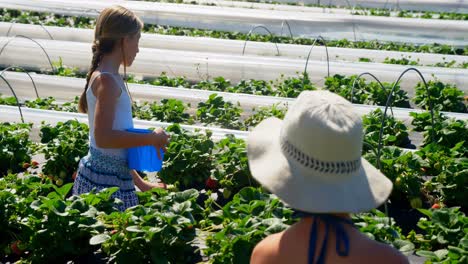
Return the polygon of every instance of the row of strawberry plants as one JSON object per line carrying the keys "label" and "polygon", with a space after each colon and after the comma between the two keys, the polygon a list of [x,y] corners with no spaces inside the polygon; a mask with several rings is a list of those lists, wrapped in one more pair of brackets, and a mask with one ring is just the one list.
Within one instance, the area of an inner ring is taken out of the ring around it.
{"label": "row of strawberry plants", "polygon": [[[403,57],[399,59],[392,58],[386,57],[382,63],[387,64],[407,65],[416,66],[421,66],[442,67],[449,68],[453,67],[464,68],[468,68],[468,62],[462,62],[457,65],[455,60],[447,61],[446,62],[445,57],[442,62],[438,62],[435,64],[429,65],[425,65],[421,64],[419,59],[415,60],[411,60],[411,57],[405,58],[407,57]],[[372,59],[364,57],[360,57],[362,58],[359,58],[359,62],[374,62]]]}
{"label": "row of strawberry plants", "polygon": [[[224,92],[295,98],[304,90],[314,90],[319,88],[310,81],[307,74],[294,77],[285,77],[282,75],[277,79],[273,81],[256,80],[252,79],[246,80],[242,80],[236,84],[232,84],[230,80],[220,76],[195,83],[191,83],[182,76],[170,77],[163,71],[159,77],[155,78],[140,80],[131,75],[126,79],[130,83],[147,84],[159,86],[176,87]],[[365,78],[359,78],[358,80],[356,75],[347,76],[336,74],[329,77],[325,77],[324,87],[323,88],[349,99],[353,93],[352,103],[384,106],[394,83],[382,82],[383,90],[378,82],[372,81],[368,82]],[[427,83],[432,105],[434,109],[440,111],[459,112],[464,113],[468,112],[467,103],[468,96],[461,90],[457,86],[436,80],[430,80]],[[55,68],[55,72],[40,72],[42,73],[68,77],[84,77],[85,73],[80,73],[77,68],[73,68],[65,66],[60,59],[58,62],[54,62]],[[415,87],[415,96],[411,101],[421,108],[429,109],[430,105],[428,98],[426,87],[423,82],[418,82]],[[410,102],[407,92],[401,89],[397,83],[392,96],[392,106],[410,108]],[[14,104],[15,100],[11,98],[7,101],[3,100],[2,104]]]}
{"label": "row of strawberry plants", "polygon": [[[173,99],[163,99],[160,103],[154,102],[135,103],[134,108],[134,116],[139,119],[177,123],[193,124],[195,121],[203,123],[205,125],[212,125],[230,129],[245,130],[255,126],[264,119],[272,116],[283,119],[286,109],[274,105],[270,107],[261,107],[251,115],[242,120],[241,116],[242,112],[241,108],[229,102],[225,102],[222,97],[212,94],[206,102],[200,102],[194,116],[190,115],[187,109],[190,107],[179,100]],[[436,111],[436,120],[434,128],[430,127],[431,123],[428,120],[430,117],[428,113],[422,114],[417,114],[412,111],[414,129],[410,130],[404,123],[395,119],[389,114],[384,123],[383,138],[382,142],[384,146],[390,145],[394,146],[405,147],[410,146],[409,132],[423,132],[425,127],[429,126],[423,135],[424,139],[423,143],[426,144],[431,141],[431,135],[428,131],[432,131],[438,134],[439,143],[449,145],[453,139],[457,139],[461,135],[463,135],[465,123],[461,120],[457,120],[449,119]],[[365,115],[363,119],[366,141],[370,146],[375,148],[378,144],[379,134],[383,112],[379,109]],[[63,105],[56,104],[53,98],[50,97],[45,99],[40,98],[33,101],[26,101],[24,105],[31,108],[35,108],[71,112],[76,112],[77,108],[78,98],[71,102],[64,103]],[[15,105],[17,99],[0,97],[0,104],[6,104]],[[452,139],[445,139],[448,137],[452,137]],[[446,130],[438,129],[442,127]],[[445,134],[440,134],[442,130]]]}
{"label": "row of strawberry plants", "polygon": [[[117,211],[115,206],[120,202],[110,197],[115,188],[107,189],[100,193],[93,193],[69,197],[70,185],[58,188],[46,180],[31,175],[20,179],[13,175],[0,179],[0,243],[2,251],[2,260],[13,261],[21,259],[23,263],[80,261],[117,262],[128,262],[133,261],[153,263],[195,263],[201,260],[199,245],[206,240],[206,245],[202,251],[205,257],[210,263],[248,263],[252,251],[256,243],[267,236],[281,231],[297,221],[293,210],[287,207],[273,195],[266,193],[262,189],[245,188],[233,197],[232,201],[221,208],[214,204],[214,200],[206,200],[204,208],[196,204],[198,192],[194,190],[170,193],[163,190],[156,190],[152,192],[138,193],[140,204],[123,212]],[[375,209],[369,213],[353,215],[353,220],[359,229],[373,239],[390,244],[408,255],[416,250],[417,254],[435,261],[466,261],[468,233],[459,231],[468,228],[468,218],[456,208],[421,210],[427,217],[419,220],[418,225],[423,232],[413,231],[406,234],[389,218]],[[50,234],[54,234],[54,241],[49,240]]]}
{"label": "row of strawberry plants", "polygon": [[21,258],[26,263],[62,263],[70,261],[83,263],[99,261],[97,263],[127,263],[133,261],[140,263],[195,263],[202,259],[195,249],[194,240],[197,231],[192,227],[197,224],[194,215],[201,210],[195,202],[198,192],[194,190],[171,193],[163,190],[153,194],[139,193],[141,204],[121,213],[115,208],[121,201],[111,198],[112,193],[116,191],[116,187],[99,192],[69,197],[71,183],[58,188],[47,179],[34,176],[27,176],[21,179],[14,174],[0,180],[0,224],[0,245],[1,249],[0,261],[15,261]]}
{"label": "row of strawberry plants", "polygon": [[[325,44],[329,47],[342,47],[349,48],[370,49],[428,53],[468,55],[468,47],[462,48],[453,47],[448,45],[435,43],[431,44],[417,45],[413,44],[390,42],[381,42],[377,40],[371,41],[352,41],[345,39],[340,40],[330,40]],[[85,28],[93,28],[95,24],[95,19],[84,17],[64,16],[47,13],[27,12],[16,10],[4,9],[0,11],[0,21],[5,22],[13,22],[28,24],[38,24],[54,26],[67,26]],[[239,40],[247,40],[247,34],[239,32],[234,32],[198,29],[156,25],[145,25],[144,32],[168,35],[204,37]],[[251,41],[272,42],[288,44],[311,45],[316,41],[310,38],[269,35],[251,34],[249,38]],[[321,41],[317,41],[316,45],[325,45]]]}
{"label": "row of strawberry plants", "polygon": [[[434,127],[430,126],[430,113],[413,114],[413,126],[419,131],[423,125],[423,148],[413,153],[392,147],[404,147],[408,145],[408,128],[401,122],[390,116],[385,121],[383,131],[382,169],[395,184],[395,199],[408,206],[419,207],[422,199],[429,203],[436,201],[442,201],[448,204],[457,204],[457,200],[465,201],[463,189],[467,182],[463,176],[467,172],[465,155],[468,151],[468,121],[449,119],[437,113]],[[241,188],[255,183],[247,169],[247,159],[245,153],[245,141],[229,136],[216,143],[211,138],[211,133],[186,133],[177,124],[166,128],[172,135],[172,140],[169,146],[163,171],[159,175],[166,183],[175,185],[180,188],[212,189],[227,199]],[[38,150],[46,156],[47,161],[42,168],[42,173],[54,179],[58,185],[71,181],[79,159],[87,153],[87,126],[76,121],[69,121],[55,126],[43,125],[41,129],[41,145]],[[363,117],[365,139],[364,151],[371,162],[378,166],[376,156],[382,111],[377,110]],[[26,156],[26,160],[15,160],[17,168],[21,168],[22,162],[30,162]],[[429,181],[420,178],[427,175],[436,176]],[[3,148],[12,148],[21,144],[17,142],[11,147],[7,142]],[[265,116],[255,120],[260,122]],[[267,115],[275,114],[269,111]],[[418,201],[411,203],[414,199]]]}
{"label": "row of strawberry plants", "polygon": [[[274,116],[281,118],[284,116],[286,109],[277,105],[269,107],[260,107],[254,110],[254,114],[248,116],[243,120],[243,110],[238,106],[230,102],[225,102],[223,97],[213,94],[204,102],[200,102],[197,107],[194,115],[190,115],[190,105],[176,99],[163,99],[159,102],[137,102],[133,104],[133,113],[135,118],[145,120],[190,124],[201,123],[205,125],[217,126],[223,128],[239,130],[246,130],[256,125],[262,120],[267,117]],[[23,106],[36,109],[51,110],[67,112],[78,112],[78,97],[71,101],[59,105],[52,96],[46,98],[40,98],[30,101],[28,100],[21,104]],[[2,97],[0,94],[0,105],[7,105],[16,106],[17,102],[15,97]]]}
{"label": "row of strawberry plants", "polygon": [[[262,1],[270,4],[285,5],[290,5],[312,7],[335,8],[343,8],[352,9],[354,10],[350,13],[355,15],[372,16],[382,16],[391,17],[412,18],[432,19],[449,20],[468,20],[468,14],[459,13],[453,12],[438,12],[424,11],[420,12],[416,11],[398,10],[387,9],[377,8],[364,8],[356,6],[352,7],[344,6],[338,7],[331,5],[310,4],[304,3],[294,2],[284,3],[273,1]],[[183,0],[143,0],[149,2],[162,2],[166,3],[189,4],[198,5],[219,6],[214,0],[212,3],[207,3],[194,1],[186,2]],[[247,2],[253,2],[252,0]]]}

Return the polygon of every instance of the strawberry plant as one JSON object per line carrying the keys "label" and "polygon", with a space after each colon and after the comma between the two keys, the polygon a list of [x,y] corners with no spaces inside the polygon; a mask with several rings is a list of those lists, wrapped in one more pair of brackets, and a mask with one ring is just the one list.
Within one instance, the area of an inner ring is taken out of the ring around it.
{"label": "strawberry plant", "polygon": [[[439,81],[432,81],[432,80],[427,83],[432,104],[433,108],[440,111],[445,111],[467,113],[467,106],[463,102],[464,92],[458,89],[455,85],[447,84],[443,83]],[[425,109],[429,109],[429,104],[427,92],[425,85],[421,82],[419,82],[416,87],[416,94],[414,98],[414,102],[419,106]]]}
{"label": "strawberry plant", "polygon": [[221,188],[223,188],[223,195],[224,199],[229,199],[231,195],[236,193],[243,188],[247,186],[254,186],[258,185],[252,177],[249,170],[246,149],[246,144],[244,140],[238,139],[231,135],[230,135],[216,143],[214,150],[214,158],[215,168],[212,172],[212,177],[218,181]]}
{"label": "strawberry plant", "polygon": [[[389,95],[392,89],[394,84],[392,83],[383,82],[384,90],[382,88],[377,82],[371,82],[366,85],[366,90],[369,95],[370,104],[385,106]],[[390,106],[409,108],[410,106],[407,92],[401,89],[399,84],[397,84],[394,89]]]}
{"label": "strawberry plant", "polygon": [[197,89],[215,91],[219,91],[223,92],[228,90],[227,89],[232,86],[231,85],[230,81],[226,79],[223,77],[219,76],[214,78],[213,81],[207,80],[198,82],[191,87],[193,89]]}
{"label": "strawberry plant", "polygon": [[244,129],[244,126],[241,121],[240,118],[242,112],[241,108],[237,107],[230,102],[225,102],[222,97],[221,97],[216,94],[211,94],[206,102],[202,102],[198,104],[197,112],[196,115],[198,119],[206,125],[211,124],[219,125],[224,128],[233,129]]}
{"label": "strawberry plant", "polygon": [[[25,243],[29,238],[30,230],[29,226],[21,222],[22,217],[28,216],[32,210],[29,206],[38,196],[44,196],[53,191],[53,184],[41,183],[42,180],[39,177],[27,175],[21,178],[14,174],[10,174],[0,179],[0,252],[7,256],[13,256],[14,254],[11,247],[14,242],[20,251],[24,251],[25,247]],[[0,255],[0,261],[3,261],[1,253]]]}
{"label": "strawberry plant", "polygon": [[430,144],[415,153],[425,161],[425,165],[422,169],[426,175],[433,175],[436,177],[433,177],[424,184],[424,189],[439,201],[443,202],[449,206],[460,205],[464,208],[468,208],[468,176],[468,159],[466,158],[467,152],[466,148],[462,147],[464,142],[459,142],[455,147],[449,148],[436,144]]}
{"label": "strawberry plant", "polygon": [[458,120],[453,118],[449,118],[442,121],[435,122],[434,127],[428,126],[423,134],[424,138],[424,145],[429,145],[432,141],[432,136],[434,137],[434,141],[438,144],[449,148],[453,147],[460,142],[464,142],[463,147],[465,152],[468,151],[468,121],[464,120]]}
{"label": "strawberry plant", "polygon": [[[77,261],[82,257],[93,253],[97,248],[89,245],[88,241],[93,235],[104,231],[104,227],[97,219],[98,210],[90,204],[103,195],[86,194],[81,197],[73,197],[66,199],[66,195],[70,192],[72,185],[68,184],[59,188],[52,184],[48,178],[41,178],[27,175],[23,178],[19,178],[12,174],[0,181],[1,190],[0,195],[0,222],[7,220],[8,224],[0,226],[0,231],[2,235],[0,239],[0,246],[7,255],[13,253],[7,246],[10,242],[5,243],[5,241],[13,241],[22,253],[19,257],[31,263]],[[110,194],[106,196],[102,206],[110,201]],[[52,235],[54,240],[49,240]]]}
{"label": "strawberry plant", "polygon": [[466,232],[468,228],[468,217],[456,207],[450,208],[442,208],[433,210],[419,209],[420,212],[427,216],[427,218],[421,218],[417,226],[424,231],[424,234],[417,234],[413,232],[408,236],[413,240],[415,244],[419,246],[418,255],[426,257],[431,261],[439,263],[466,263],[468,260],[468,232]]}
{"label": "strawberry plant", "polygon": [[[366,83],[363,77],[356,81],[357,75],[345,76],[337,74],[325,79],[325,88],[332,92],[336,93],[345,98],[350,99],[353,85],[354,84],[353,98],[351,102],[355,103],[385,106],[390,92],[393,86],[393,83],[382,83],[384,89],[376,82],[372,82]],[[408,97],[406,92],[400,89],[400,85],[397,85],[392,96],[391,106],[405,107],[409,107]]]}
{"label": "strawberry plant", "polygon": [[79,97],[77,96],[74,97],[73,101],[66,102],[61,105],[61,107],[60,111],[71,112],[78,112]]}
{"label": "strawberry plant", "polygon": [[201,260],[193,244],[195,237],[196,231],[193,227],[196,223],[192,214],[199,210],[195,202],[199,192],[190,189],[180,193],[169,193],[163,190],[157,190],[153,192],[156,196],[151,196],[151,193],[143,193],[140,197],[146,206],[140,205],[127,209],[124,213],[116,212],[103,216],[103,221],[111,228],[110,232],[102,233],[91,238],[90,243],[94,245],[100,245],[103,252],[108,255],[110,262],[125,263],[131,262],[144,263],[194,263]]}
{"label": "strawberry plant", "polygon": [[276,117],[280,119],[283,119],[285,115],[286,111],[286,109],[282,108],[280,108],[278,104],[275,104],[269,107],[260,107],[256,110],[254,114],[250,116],[244,121],[246,128],[254,127],[260,123],[263,120],[270,117]]}
{"label": "strawberry plant", "polygon": [[23,164],[31,161],[31,153],[30,148],[31,142],[29,138],[29,134],[32,126],[32,124],[19,124],[1,123],[0,130],[0,177],[7,175],[9,173],[17,173],[25,170]]}
{"label": "strawberry plant", "polygon": [[64,183],[71,182],[73,173],[77,169],[79,160],[87,154],[89,148],[88,143],[88,126],[75,120],[70,120],[66,122],[59,122],[56,126],[44,125],[41,128],[41,141],[44,145],[43,152],[47,161],[42,169],[44,174],[54,178],[56,184],[60,185]]}
{"label": "strawberry plant", "polygon": [[[24,242],[30,253],[27,258],[34,262],[58,262],[72,260],[76,258],[96,251],[97,247],[90,245],[88,241],[93,235],[104,231],[104,225],[97,220],[97,215],[98,211],[94,208],[86,204],[83,198],[74,196],[69,199],[65,200],[65,197],[72,187],[72,184],[67,184],[56,191],[50,193],[45,197],[39,197],[39,199],[31,203],[32,213],[21,220],[27,224],[31,230],[29,240]],[[54,237],[53,241],[50,240],[50,236]]]}
{"label": "strawberry plant", "polygon": [[402,236],[402,230],[398,227],[393,219],[389,217],[384,213],[376,209],[374,209],[366,213],[352,214],[352,220],[356,227],[362,232],[372,239],[380,242],[392,245],[403,253],[408,254],[412,253],[414,248],[414,244],[407,240]]}
{"label": "strawberry plant", "polygon": [[383,63],[388,64],[408,65],[414,65],[412,66],[419,65],[419,61],[414,61],[407,58],[403,58],[399,59],[389,58],[387,56],[383,62]]}
{"label": "strawberry plant", "polygon": [[181,129],[179,125],[173,125],[166,128],[166,130],[171,136],[171,140],[169,145],[165,154],[165,160],[163,164],[163,169],[159,174],[160,178],[167,184],[175,184],[182,190],[193,188],[200,190],[204,188],[205,181],[211,174],[213,158],[212,152],[214,147],[214,143],[211,139],[211,132],[207,131],[206,134],[190,133]]}
{"label": "strawberry plant", "polygon": [[152,85],[162,86],[173,87],[189,87],[189,82],[183,77],[173,77],[175,78],[170,77],[164,72],[162,72],[160,76],[154,79],[151,79],[147,81]]}
{"label": "strawberry plant", "polygon": [[[423,182],[421,175],[421,167],[429,165],[427,162],[417,155],[397,147],[389,146],[391,147],[383,147],[381,152],[380,163],[382,173],[394,183],[394,188],[390,197],[390,200],[401,205],[408,206],[413,198],[417,198],[421,196],[421,189]],[[363,156],[372,164],[377,167],[377,158],[375,152],[369,152]]]}
{"label": "strawberry plant", "polygon": [[273,195],[265,193],[259,189],[249,187],[243,189],[233,197],[233,200],[225,205],[221,210],[210,213],[206,220],[202,221],[202,225],[210,226],[217,225],[212,231],[216,230],[217,232],[208,236],[206,243],[207,247],[203,252],[209,257],[213,263],[248,263],[255,245],[268,235],[280,232],[284,230],[295,221],[292,216],[293,211],[285,206],[280,200]]}
{"label": "strawberry plant", "polygon": [[[406,126],[402,122],[395,119],[394,117],[387,114],[384,123],[382,138],[382,146],[405,146],[410,142],[408,136],[408,130]],[[364,139],[365,141],[375,147],[378,147],[379,137],[380,131],[382,123],[383,111],[379,108],[368,114],[363,117]]]}
{"label": "strawberry plant", "polygon": [[24,105],[27,107],[32,108],[40,109],[49,110],[61,111],[61,106],[55,103],[55,98],[51,97],[46,97],[48,98],[38,98],[32,101],[25,101]]}
{"label": "strawberry plant", "polygon": [[237,93],[241,93],[259,95],[272,95],[273,93],[271,86],[268,81],[251,79],[249,80],[241,80],[238,84],[233,87],[229,87],[227,90],[228,92]]}
{"label": "strawberry plant", "polygon": [[186,111],[187,107],[182,101],[174,99],[164,99],[158,104],[153,102],[149,102],[137,103],[134,107],[133,112],[135,117],[140,119],[147,120],[159,121],[177,123],[182,123],[193,124],[194,121]]}
{"label": "strawberry plant", "polygon": [[[410,117],[411,115],[412,119],[411,123],[413,127],[413,130],[416,131],[420,132],[432,129],[431,115],[430,112],[421,112],[423,113],[410,112]],[[434,111],[434,122],[440,122],[446,119],[448,118],[443,114],[436,111]]]}
{"label": "strawberry plant", "polygon": [[18,105],[18,103],[15,97],[11,96],[12,97],[7,97],[0,94],[0,104],[3,105],[7,105],[14,106]]}
{"label": "strawberry plant", "polygon": [[54,74],[59,76],[70,77],[86,78],[86,73],[80,72],[78,68],[76,67],[70,67],[63,64],[63,61],[61,57],[58,58],[60,59],[56,62],[54,62],[52,63],[54,67],[55,72]]}
{"label": "strawberry plant", "polygon": [[280,79],[276,81],[275,88],[275,96],[295,98],[303,91],[310,90],[316,90],[316,88],[309,78],[307,73],[298,77],[289,77],[283,80],[284,76],[281,76]]}

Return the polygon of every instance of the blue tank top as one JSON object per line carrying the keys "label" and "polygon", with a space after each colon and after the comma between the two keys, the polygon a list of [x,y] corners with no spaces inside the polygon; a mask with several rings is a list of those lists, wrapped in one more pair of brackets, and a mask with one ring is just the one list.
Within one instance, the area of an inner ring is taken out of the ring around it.
{"label": "blue tank top", "polygon": [[[334,228],[336,236],[335,241],[336,241],[335,250],[339,256],[349,256],[349,238],[343,225],[349,225],[354,227],[353,222],[347,219],[327,214],[308,213],[306,212],[296,211],[294,215],[297,217],[308,217],[312,216],[314,217],[310,234],[309,242],[308,255],[308,264],[324,264],[327,250],[327,245],[329,233],[330,228]],[[318,219],[325,223],[325,237],[318,257],[316,260],[315,251],[316,246],[317,248],[318,232],[318,225],[317,223]]]}

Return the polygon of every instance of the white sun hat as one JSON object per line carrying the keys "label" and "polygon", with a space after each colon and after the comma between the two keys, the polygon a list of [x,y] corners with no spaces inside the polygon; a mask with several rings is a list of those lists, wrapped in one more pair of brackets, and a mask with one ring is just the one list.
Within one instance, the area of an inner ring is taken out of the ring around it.
{"label": "white sun hat", "polygon": [[364,212],[377,207],[386,201],[392,190],[392,182],[361,156],[363,140],[363,130],[361,117],[353,110],[352,104],[340,96],[327,91],[305,91],[300,94],[295,102],[288,111],[283,121],[276,118],[269,118],[263,121],[249,134],[247,146],[248,159],[251,172],[255,179],[291,207],[305,212],[324,213],[349,213]]}

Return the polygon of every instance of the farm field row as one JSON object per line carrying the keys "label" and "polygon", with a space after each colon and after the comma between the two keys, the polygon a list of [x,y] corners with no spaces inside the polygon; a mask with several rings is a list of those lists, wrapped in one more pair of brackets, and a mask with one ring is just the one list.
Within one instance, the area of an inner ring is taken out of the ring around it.
{"label": "farm field row", "polygon": [[[199,52],[141,48],[137,59],[128,72],[139,78],[155,78],[163,72],[167,72],[169,76],[184,76],[191,81],[199,81],[209,79],[216,76],[222,76],[236,83],[244,79],[276,80],[281,74],[287,77],[295,76],[306,69],[306,60],[302,59],[233,55]],[[14,43],[5,47],[3,51],[0,66],[6,67],[11,65],[20,66],[28,69],[43,70],[52,68],[51,61],[57,61],[62,60],[65,65],[76,67],[81,71],[86,71],[91,60],[91,44],[77,42],[36,39],[34,43],[28,39],[18,38],[12,42],[10,38],[0,37],[0,43]],[[358,63],[333,61],[329,63],[322,61],[308,60],[308,74],[311,82],[316,85],[323,86],[324,76],[337,74],[350,75],[370,72],[382,81],[387,82],[394,82],[407,66],[399,65],[372,63]],[[430,67],[418,67],[427,80],[431,80],[433,75],[441,81],[455,85],[465,92],[468,88],[468,77],[465,69]],[[400,85],[409,93],[414,84],[421,80],[417,74],[408,74]],[[37,44],[38,42],[46,51],[46,55]]]}
{"label": "farm field row", "polygon": [[[314,48],[302,45],[286,44],[279,44],[256,42],[249,42],[237,40],[227,40],[202,37],[193,37],[165,35],[150,33],[143,33],[140,42],[140,46],[145,48],[216,53],[238,55],[246,54],[246,55],[269,56],[285,57],[307,59],[309,50],[313,49],[309,57],[312,60],[327,61],[328,58],[331,61],[366,62],[374,62],[392,64],[408,64],[414,66],[427,66],[468,68],[468,57],[466,56],[443,54],[436,54],[374,50],[341,48],[318,46]],[[35,25],[27,24],[0,22],[0,35],[7,36],[14,36],[19,35],[35,39],[51,39],[55,40],[91,43],[93,39],[93,31],[90,29],[63,27]]]}
{"label": "farm field row", "polygon": [[[312,16],[298,12],[267,10],[257,10],[210,6],[203,6],[176,4],[127,1],[125,2],[117,2],[135,11],[145,23],[183,27],[189,27],[212,30],[248,32],[256,25],[262,25],[266,27],[274,34],[280,35],[284,31],[282,25],[286,21],[294,36],[313,37],[320,35],[325,38],[337,40],[343,38],[352,39],[356,41],[365,41],[374,40],[402,42],[418,44],[430,44],[434,43],[447,44],[461,47],[466,46],[468,42],[466,38],[468,21],[434,20],[429,19],[417,20],[404,18],[355,16],[351,15],[319,14]],[[26,1],[15,1],[0,2],[0,7],[15,9],[19,8],[30,11],[49,12],[65,15],[82,16],[94,18],[102,8],[111,3],[107,2],[89,2],[84,7],[81,1],[70,1],[64,2],[56,0]]]}

